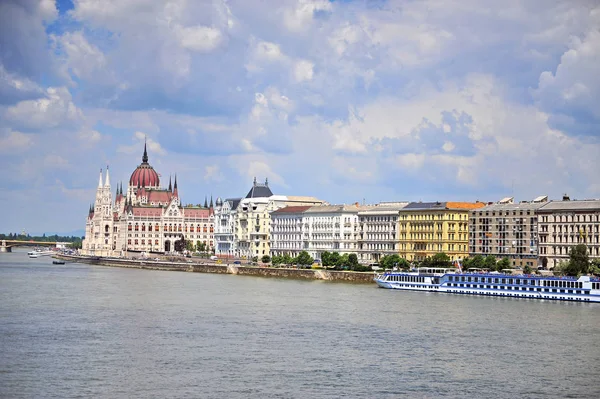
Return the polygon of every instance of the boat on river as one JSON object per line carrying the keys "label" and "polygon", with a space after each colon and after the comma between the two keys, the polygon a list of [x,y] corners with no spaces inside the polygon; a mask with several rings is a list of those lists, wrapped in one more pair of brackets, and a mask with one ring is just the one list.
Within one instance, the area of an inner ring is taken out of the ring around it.
{"label": "boat on river", "polygon": [[54,254],[55,253],[53,250],[45,249],[36,249],[27,253],[30,258],[37,258],[43,256],[50,256]]}
{"label": "boat on river", "polygon": [[53,262],[52,263],[56,265],[64,265],[65,263],[65,261],[61,260],[53,260]]}
{"label": "boat on river", "polygon": [[455,269],[433,268],[420,268],[409,272],[388,272],[375,275],[374,281],[382,288],[403,290],[437,292],[468,295],[499,296],[521,298],[587,302],[600,302],[600,278],[588,276],[572,277],[553,277],[533,275],[509,275],[498,273],[482,273],[460,272]]}

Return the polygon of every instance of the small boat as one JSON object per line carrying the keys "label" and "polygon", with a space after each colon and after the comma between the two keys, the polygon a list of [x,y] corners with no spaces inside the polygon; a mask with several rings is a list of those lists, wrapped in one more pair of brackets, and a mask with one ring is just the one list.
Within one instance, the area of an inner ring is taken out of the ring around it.
{"label": "small boat", "polygon": [[65,261],[61,260],[53,260],[53,262],[52,263],[56,265],[64,265],[65,263]]}
{"label": "small boat", "polygon": [[36,258],[42,256],[49,256],[54,254],[55,252],[51,250],[39,249],[35,249],[35,250],[28,252],[29,257],[32,258]]}

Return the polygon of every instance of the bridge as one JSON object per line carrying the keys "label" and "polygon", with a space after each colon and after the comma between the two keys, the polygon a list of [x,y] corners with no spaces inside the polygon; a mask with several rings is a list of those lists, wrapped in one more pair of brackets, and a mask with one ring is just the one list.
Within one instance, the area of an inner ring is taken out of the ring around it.
{"label": "bridge", "polygon": [[61,245],[70,244],[70,243],[55,242],[35,241],[31,240],[27,241],[17,240],[2,240],[0,247],[0,252],[12,252],[12,247],[29,246],[47,246],[56,247]]}

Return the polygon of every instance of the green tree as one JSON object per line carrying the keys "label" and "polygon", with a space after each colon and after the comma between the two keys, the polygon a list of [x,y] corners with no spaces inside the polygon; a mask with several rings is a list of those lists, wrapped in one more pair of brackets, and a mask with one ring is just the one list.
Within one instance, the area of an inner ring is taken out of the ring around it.
{"label": "green tree", "polygon": [[264,255],[261,260],[263,264],[264,263],[269,263],[271,261],[271,257],[268,255]]}
{"label": "green tree", "polygon": [[484,264],[484,268],[488,269],[492,271],[497,270],[497,261],[496,257],[492,255],[489,255],[485,257]]}
{"label": "green tree", "polygon": [[523,273],[526,274],[532,274],[532,269],[530,265],[526,265],[523,269]]}
{"label": "green tree", "polygon": [[195,250],[195,246],[193,241],[187,240],[186,239],[185,244],[186,250],[192,252]]}
{"label": "green tree", "polygon": [[321,260],[322,266],[326,267],[328,266],[332,266],[330,259],[331,253],[327,251],[323,251],[325,252],[321,253]]}
{"label": "green tree", "polygon": [[430,260],[426,263],[430,264],[426,267],[446,268],[451,267],[452,262],[449,256],[442,252],[434,255],[430,258],[427,258]]}
{"label": "green tree", "polygon": [[348,259],[349,255],[347,254],[339,255],[339,252],[338,254],[338,258],[336,264],[336,269],[341,269],[348,268],[349,266],[349,261]]}
{"label": "green tree", "polygon": [[329,267],[337,267],[340,261],[340,254],[337,252],[332,252],[329,256]]}
{"label": "green tree", "polygon": [[480,269],[485,267],[484,266],[485,258],[481,255],[476,255],[471,258],[469,263],[470,263],[469,267],[472,268],[476,268]]}
{"label": "green tree", "polygon": [[354,253],[352,253],[348,255],[348,262],[351,267],[355,267],[359,265],[358,259],[356,254]]}
{"label": "green tree", "polygon": [[282,262],[282,257],[278,255],[274,255],[272,258],[271,262],[273,266],[276,266],[281,264]]}
{"label": "green tree", "polygon": [[176,252],[183,252],[183,251],[185,248],[185,241],[182,236],[181,238],[174,242],[174,248]]}
{"label": "green tree", "polygon": [[253,263],[257,263],[258,261],[258,256],[253,256],[251,260],[252,260]]}
{"label": "green tree", "polygon": [[589,273],[597,276],[600,275],[600,259],[593,259],[590,263],[589,269],[588,271]]}
{"label": "green tree", "polygon": [[497,262],[495,270],[500,271],[504,269],[508,269],[512,268],[511,262],[509,258],[505,257],[503,258]]}
{"label": "green tree", "polygon": [[296,260],[297,264],[300,265],[307,266],[312,264],[314,260],[313,259],[306,251],[301,251]]}
{"label": "green tree", "polygon": [[393,255],[387,255],[381,258],[379,264],[385,269],[392,269],[400,264],[401,260],[400,256],[396,254],[391,254]]}
{"label": "green tree", "polygon": [[541,256],[542,268],[545,270],[547,270],[548,266],[548,261],[547,257],[543,256],[542,258]]}
{"label": "green tree", "polygon": [[203,242],[198,241],[196,246],[196,250],[201,253],[204,253],[206,250],[206,244]]}
{"label": "green tree", "polygon": [[587,274],[590,266],[589,257],[586,244],[579,244],[571,248],[569,255],[569,265],[565,271],[567,275],[576,276],[582,274]]}
{"label": "green tree", "polygon": [[284,254],[281,259],[282,262],[281,263],[288,265],[292,264],[294,260],[289,254]]}

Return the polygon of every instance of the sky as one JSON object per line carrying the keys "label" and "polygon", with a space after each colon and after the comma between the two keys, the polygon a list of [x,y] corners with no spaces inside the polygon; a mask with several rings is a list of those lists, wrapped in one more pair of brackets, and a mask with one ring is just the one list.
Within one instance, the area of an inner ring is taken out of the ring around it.
{"label": "sky", "polygon": [[150,162],[167,186],[169,176],[176,176],[183,204],[203,203],[205,197],[244,197],[254,181],[267,179],[274,194],[315,196],[331,203],[398,201],[495,201],[508,196],[528,201],[542,194],[557,199],[567,192],[574,199],[600,198],[600,5],[597,0],[344,0],[2,0],[0,12],[0,232],[71,232],[84,230],[88,208],[94,200],[100,169],[109,165],[113,193],[119,181],[125,185],[139,162],[147,139]]}

